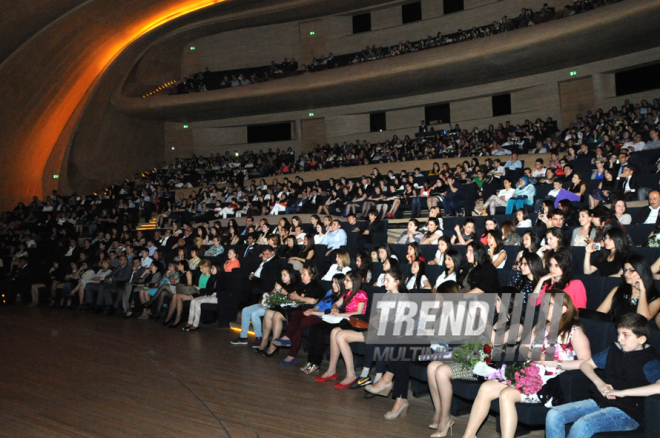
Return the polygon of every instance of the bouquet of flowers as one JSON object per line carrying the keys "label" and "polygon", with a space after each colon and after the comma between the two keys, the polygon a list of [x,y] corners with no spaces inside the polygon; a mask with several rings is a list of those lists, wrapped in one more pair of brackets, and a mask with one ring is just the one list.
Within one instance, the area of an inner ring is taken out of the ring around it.
{"label": "bouquet of flowers", "polygon": [[463,344],[453,350],[453,359],[460,364],[461,364],[464,369],[468,370],[472,370],[475,366],[481,362],[485,363],[487,365],[491,363],[492,346],[489,344]]}
{"label": "bouquet of flowers", "polygon": [[288,296],[280,293],[264,293],[262,299],[262,304],[266,307],[271,308],[278,307],[297,307],[299,303],[291,300]]}
{"label": "bouquet of flowers", "polygon": [[522,364],[517,363],[510,366],[504,365],[499,369],[487,376],[485,380],[496,380],[511,386],[518,390],[521,394],[530,395],[537,393],[543,386],[543,380],[541,376],[540,369],[534,364],[529,362]]}
{"label": "bouquet of flowers", "polygon": [[656,248],[660,247],[660,233],[655,233],[647,239],[647,246],[649,247]]}

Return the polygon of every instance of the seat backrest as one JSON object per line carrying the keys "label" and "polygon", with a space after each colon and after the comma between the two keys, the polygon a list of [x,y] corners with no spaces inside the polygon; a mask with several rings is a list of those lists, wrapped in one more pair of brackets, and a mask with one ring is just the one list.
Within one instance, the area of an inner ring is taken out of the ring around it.
{"label": "seat backrest", "polygon": [[595,310],[603,301],[607,294],[604,289],[605,278],[596,273],[589,275],[579,275],[574,278],[581,280],[585,287],[587,296],[587,309]]}
{"label": "seat backrest", "polygon": [[400,262],[402,262],[406,261],[407,252],[408,248],[408,245],[402,244],[394,244],[389,246],[393,254],[395,254]]}
{"label": "seat backrest", "polygon": [[583,318],[581,320],[586,335],[590,342],[591,353],[594,355],[608,347],[612,342],[616,341],[616,329],[613,323],[596,319]]}
{"label": "seat backrest", "polygon": [[440,265],[427,265],[426,268],[426,275],[429,280],[431,284],[431,286],[434,286],[437,279],[444,271],[444,266]]}

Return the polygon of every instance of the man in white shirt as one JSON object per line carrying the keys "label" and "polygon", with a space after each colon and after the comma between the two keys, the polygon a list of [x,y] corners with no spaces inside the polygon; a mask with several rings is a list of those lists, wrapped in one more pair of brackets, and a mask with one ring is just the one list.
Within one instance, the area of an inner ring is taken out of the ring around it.
{"label": "man in white shirt", "polygon": [[632,149],[635,151],[639,151],[643,150],[645,146],[645,143],[646,142],[642,141],[642,137],[640,133],[635,133],[633,137],[633,140],[625,142],[622,147],[625,148]]}
{"label": "man in white shirt", "polygon": [[504,167],[509,170],[513,170],[522,168],[522,162],[518,161],[518,154],[513,153],[511,159],[507,161]]}
{"label": "man in white shirt", "polygon": [[496,143],[494,148],[491,153],[493,156],[510,155],[512,151],[502,148],[502,146]]}
{"label": "man in white shirt", "polygon": [[654,128],[649,131],[649,136],[650,134],[651,141],[646,143],[644,146],[644,150],[656,149],[660,148],[660,136],[658,131],[659,130]]}
{"label": "man in white shirt", "polygon": [[532,177],[536,179],[541,179],[545,177],[547,169],[543,166],[544,162],[543,159],[537,159],[535,163],[535,167],[532,171]]}
{"label": "man in white shirt", "polygon": [[303,232],[301,225],[297,225],[295,228],[291,233],[296,239],[297,244],[299,245],[303,245],[304,243],[304,239],[306,235],[307,234]]}
{"label": "man in white shirt", "polygon": [[141,266],[144,268],[149,268],[153,262],[153,260],[149,255],[149,251],[148,249],[145,249],[141,250]]}
{"label": "man in white shirt", "polygon": [[493,162],[493,168],[489,173],[489,174],[498,179],[506,175],[506,169],[501,164],[501,160],[497,159],[496,158]]}

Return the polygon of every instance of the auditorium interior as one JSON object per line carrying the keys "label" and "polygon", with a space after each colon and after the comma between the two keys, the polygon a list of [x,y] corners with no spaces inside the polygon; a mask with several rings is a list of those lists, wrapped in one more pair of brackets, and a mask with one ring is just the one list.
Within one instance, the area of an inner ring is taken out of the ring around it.
{"label": "auditorium interior", "polygon": [[[353,437],[503,437],[660,437],[652,419],[660,417],[660,239],[660,0],[34,0],[6,3],[0,26],[0,113],[5,121],[0,139],[0,342],[4,356],[0,363],[0,437]],[[482,336],[454,342],[437,335],[401,335],[393,342],[379,339],[383,301],[414,299],[443,304],[446,294],[464,294],[467,300],[493,299]]]}

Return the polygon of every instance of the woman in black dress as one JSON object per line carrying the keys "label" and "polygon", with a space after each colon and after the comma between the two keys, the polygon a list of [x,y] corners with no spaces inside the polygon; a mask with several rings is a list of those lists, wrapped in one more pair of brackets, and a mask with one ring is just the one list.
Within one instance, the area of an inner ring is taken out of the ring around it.
{"label": "woman in black dress", "polygon": [[657,317],[660,306],[660,294],[655,286],[651,270],[644,256],[634,253],[630,253],[626,258],[623,269],[624,272],[621,284],[612,290],[597,309],[597,311],[611,315],[615,320],[627,313],[638,313],[650,320]]}
{"label": "woman in black dress", "polygon": [[462,293],[494,293],[499,286],[499,282],[497,270],[493,264],[484,245],[474,240],[467,244],[466,255],[467,261],[460,273],[459,278],[459,283]]}
{"label": "woman in black dress", "polygon": [[[585,249],[585,255],[583,263],[584,274],[589,275],[597,271],[603,276],[611,276],[618,277],[622,275],[622,270],[624,262],[629,252],[629,248],[625,233],[620,228],[612,228],[606,232],[602,244],[594,243],[588,244]],[[596,248],[600,248],[601,254],[599,258],[593,263],[591,263],[591,254],[599,249]],[[598,247],[597,245],[603,245],[603,248]]]}

